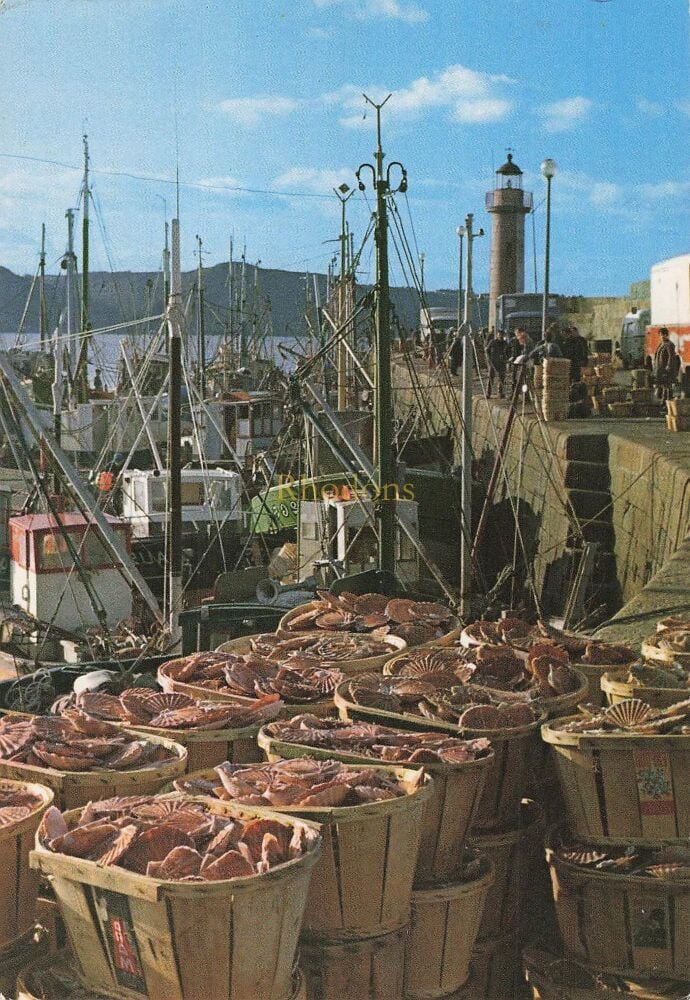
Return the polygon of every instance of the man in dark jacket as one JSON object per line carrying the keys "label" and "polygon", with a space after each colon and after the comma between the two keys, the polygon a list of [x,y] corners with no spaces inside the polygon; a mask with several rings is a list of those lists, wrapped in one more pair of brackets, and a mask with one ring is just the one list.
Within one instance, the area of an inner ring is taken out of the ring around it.
{"label": "man in dark jacket", "polygon": [[669,331],[665,326],[659,330],[661,340],[654,356],[654,371],[656,382],[658,398],[663,401],[673,398],[673,387],[677,374],[678,366],[675,347],[670,338]]}
{"label": "man in dark jacket", "polygon": [[491,398],[494,381],[498,381],[499,398],[505,398],[505,382],[506,368],[509,358],[509,346],[505,338],[503,330],[499,329],[488,342],[485,350],[488,367],[488,375],[487,398]]}
{"label": "man in dark jacket", "polygon": [[589,355],[588,347],[586,339],[580,335],[576,327],[568,327],[564,330],[561,345],[562,355],[571,361],[570,372],[570,379],[571,383],[579,382],[581,378],[581,372],[582,368],[587,366]]}

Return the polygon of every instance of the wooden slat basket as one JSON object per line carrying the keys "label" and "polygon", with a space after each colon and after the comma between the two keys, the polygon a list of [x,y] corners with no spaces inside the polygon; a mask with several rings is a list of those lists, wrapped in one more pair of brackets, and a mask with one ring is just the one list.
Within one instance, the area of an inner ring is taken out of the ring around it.
{"label": "wooden slat basket", "polygon": [[622,701],[633,698],[640,699],[654,708],[664,708],[690,698],[690,688],[667,688],[646,686],[638,683],[628,681],[629,671],[606,672],[601,679],[601,685],[602,693],[608,704],[616,704]]}
{"label": "wooden slat basket", "polygon": [[[264,874],[207,883],[164,882],[118,868],[101,866],[94,862],[52,853],[37,842],[31,862],[52,883],[79,967],[82,981],[88,989],[131,1000],[246,1000],[281,1000],[292,996],[295,957],[311,872],[320,855],[320,839],[311,851]],[[292,828],[298,821],[290,817],[217,802],[208,805],[216,813],[245,820],[267,815]],[[81,811],[66,813],[67,825],[74,825]]]}
{"label": "wooden slat basket", "polygon": [[484,858],[484,863],[478,875],[474,879],[414,890],[412,898],[412,914],[405,952],[405,996],[413,999],[445,997],[463,987],[469,978],[471,955],[479,929],[486,898],[494,877],[493,866]]}
{"label": "wooden slat basket", "polygon": [[[462,866],[462,850],[474,822],[487,776],[493,767],[494,755],[490,752],[486,757],[460,764],[426,763],[423,768],[433,779],[432,792],[424,806],[421,837],[415,875],[415,885],[453,880]],[[368,756],[323,750],[305,745],[282,742],[272,737],[270,724],[259,731],[258,742],[269,761],[304,756],[320,759],[334,759],[349,763],[361,763],[369,765],[377,761]]]}
{"label": "wooden slat basket", "polygon": [[690,783],[688,779],[690,764],[690,735],[649,735],[609,734],[596,736],[565,732],[554,722],[542,726],[542,736],[554,752],[569,823],[575,836],[591,840],[654,844],[661,840],[685,839],[690,837]]}
{"label": "wooden slat basket", "polygon": [[303,938],[300,944],[300,965],[305,975],[307,1000],[388,1000],[401,1000],[403,995],[405,940],[408,929],[402,928],[392,933],[360,940],[330,942],[326,941],[315,941]]}
{"label": "wooden slat basket", "polygon": [[489,886],[477,940],[497,937],[517,930],[522,913],[522,906],[528,883],[531,877],[530,862],[532,855],[532,842],[543,834],[544,827],[543,812],[537,803],[525,800],[522,805],[520,824],[512,829],[475,836],[470,841],[471,845],[490,861],[494,869],[494,880]]}
{"label": "wooden slat basket", "polygon": [[[69,952],[65,951],[38,963],[27,963],[17,978],[16,987],[16,1000],[101,1000],[102,993],[86,994],[76,971],[74,959]],[[294,970],[291,994],[282,1000],[307,1000],[306,983],[303,975],[299,969]]]}
{"label": "wooden slat basket", "polygon": [[473,950],[471,968],[471,978],[465,993],[459,992],[458,1000],[516,1000],[523,997],[524,980],[520,950],[517,934],[511,934],[478,942]]}
{"label": "wooden slat basket", "polygon": [[429,720],[420,715],[400,714],[354,704],[348,698],[344,683],[335,690],[334,699],[341,718],[347,720],[373,721],[384,725],[411,730],[439,731],[470,738],[484,737],[490,739],[494,755],[493,765],[488,771],[484,788],[474,822],[475,828],[490,829],[517,823],[519,819],[520,803],[527,791],[530,776],[531,750],[535,743],[540,725],[546,718],[545,714],[528,725],[498,731],[494,730],[462,729],[452,724]]}
{"label": "wooden slat basket", "polygon": [[[331,940],[358,939],[390,933],[409,923],[412,887],[425,807],[432,797],[434,784],[425,769],[377,764],[367,760],[366,766],[395,775],[404,785],[408,793],[402,797],[347,807],[287,806],[270,808],[271,812],[300,818],[319,824],[323,842],[321,857],[314,870],[302,927],[306,934]],[[215,777],[214,771],[205,771],[190,777],[209,778]]]}
{"label": "wooden slat basket", "polygon": [[0,760],[0,780],[6,778],[14,780],[36,782],[53,790],[56,806],[62,810],[72,810],[91,802],[117,796],[154,794],[165,784],[184,773],[187,765],[187,750],[172,740],[147,734],[146,738],[149,742],[158,744],[170,751],[172,759],[146,768],[122,771],[108,770],[99,770],[80,772],[63,771],[52,768]]}
{"label": "wooden slat basket", "polygon": [[187,772],[211,768],[226,761],[233,763],[256,763],[262,758],[256,741],[260,726],[255,725],[238,729],[204,730],[185,729],[181,730],[160,729],[148,726],[123,726],[127,731],[135,735],[140,734],[149,737],[167,738],[186,749],[187,753]]}
{"label": "wooden slat basket", "polygon": [[[380,671],[387,661],[407,648],[405,640],[395,636],[384,636],[380,638],[390,646],[390,651],[380,656],[359,659],[353,658],[342,661],[323,661],[323,667],[338,669],[347,676],[353,676],[360,673],[375,672]],[[217,652],[229,652],[243,654],[251,651],[251,640],[257,636],[244,636],[224,643],[217,648]],[[300,633],[289,633],[290,637],[297,638]],[[322,631],[324,636],[329,635],[329,631]],[[302,608],[292,610],[302,610]]]}
{"label": "wooden slat basket", "polygon": [[635,977],[656,976],[690,980],[690,879],[660,878],[596,870],[568,862],[558,857],[552,846],[558,836],[552,829],[547,846],[558,923],[569,953],[577,960],[602,970]]}
{"label": "wooden slat basket", "polygon": [[48,935],[41,929],[31,929],[10,947],[0,951],[0,995],[8,998],[16,996],[16,986],[18,978],[25,969],[45,959],[48,953],[49,944]]}
{"label": "wooden slat basket", "polygon": [[531,988],[532,1000],[610,1000],[683,1000],[687,1000],[690,984],[656,978],[651,981],[630,981],[627,986],[619,985],[614,991],[603,988],[597,981],[598,972],[587,968],[572,960],[564,958],[530,947],[523,952],[523,959],[526,976]]}
{"label": "wooden slat basket", "polygon": [[27,791],[37,798],[39,805],[31,814],[19,822],[0,829],[0,879],[2,886],[0,893],[0,951],[6,951],[31,933],[36,923],[36,908],[39,879],[29,866],[29,856],[34,844],[35,835],[43,815],[53,801],[53,792],[43,785],[26,782],[0,779],[0,789],[19,792]]}

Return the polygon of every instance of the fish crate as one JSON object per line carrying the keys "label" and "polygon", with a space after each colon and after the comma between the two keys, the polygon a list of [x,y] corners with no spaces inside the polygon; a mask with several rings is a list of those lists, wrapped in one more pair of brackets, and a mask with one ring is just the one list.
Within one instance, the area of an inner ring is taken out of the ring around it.
{"label": "fish crate", "polygon": [[[565,860],[554,849],[555,832],[552,827],[546,846],[558,922],[565,947],[570,957],[606,972],[629,976],[656,976],[690,980],[690,878],[644,876],[590,868]],[[582,844],[582,852],[593,849],[586,844]]]}
{"label": "fish crate", "polygon": [[406,927],[391,933],[361,940],[335,941],[314,940],[304,935],[300,942],[300,967],[305,975],[307,1000],[399,1000],[403,995],[404,979]]}
{"label": "fish crate", "polygon": [[126,725],[122,727],[134,735],[152,736],[169,739],[187,750],[187,772],[211,768],[226,761],[233,763],[256,763],[262,758],[256,740],[261,725],[255,725],[238,729],[201,730],[187,729],[175,730],[136,725]]}
{"label": "fish crate", "polygon": [[620,670],[614,673],[605,673],[601,680],[601,688],[607,704],[611,705],[633,698],[641,700],[655,708],[665,708],[690,698],[690,687],[678,688],[647,686],[637,682],[628,680],[629,672]]}
{"label": "fish crate", "polygon": [[426,998],[443,997],[460,989],[469,979],[471,954],[478,933],[486,898],[494,879],[493,865],[482,857],[480,871],[474,878],[415,890],[412,896],[412,914],[405,952],[405,996],[409,998]]}
{"label": "fish crate", "polygon": [[[381,640],[389,645],[391,651],[380,656],[358,659],[354,657],[344,661],[323,661],[322,666],[340,670],[347,676],[351,676],[361,673],[379,671],[387,660],[400,653],[408,647],[406,641],[396,636],[382,636]],[[247,636],[221,644],[216,651],[242,654],[252,652],[251,640],[257,636]],[[290,614],[308,609],[313,605],[302,605],[295,609],[281,620],[281,624],[288,619]],[[281,636],[285,638],[298,638],[301,634],[291,632]],[[323,630],[322,635],[329,635],[328,630]]]}
{"label": "fish crate", "polygon": [[512,829],[472,837],[470,844],[490,860],[494,870],[494,879],[488,890],[477,940],[491,939],[517,930],[520,922],[524,900],[532,873],[530,863],[534,853],[533,842],[538,840],[540,847],[545,824],[542,808],[533,801],[525,800],[522,805],[520,824]]}
{"label": "fish crate", "polygon": [[20,781],[32,781],[48,787],[54,794],[55,805],[62,810],[72,810],[91,802],[117,796],[154,794],[165,784],[185,773],[187,765],[187,750],[172,740],[151,735],[146,737],[148,741],[159,745],[170,751],[173,759],[149,767],[124,771],[97,770],[81,772],[60,770],[53,768],[0,760],[0,781],[4,778]]}
{"label": "fish crate", "polygon": [[542,736],[553,751],[570,825],[575,836],[589,841],[654,844],[661,840],[685,839],[690,837],[690,785],[687,780],[690,757],[690,735],[650,735],[609,733],[596,736],[563,731],[559,726],[563,720],[542,725]]}
{"label": "fish crate", "polygon": [[28,793],[37,799],[37,806],[29,815],[19,821],[0,827],[0,934],[0,951],[6,952],[32,932],[36,924],[36,913],[39,879],[29,866],[29,859],[37,830],[44,813],[53,802],[53,792],[44,785],[26,782],[0,779],[0,791],[10,793]]}
{"label": "fish crate", "polygon": [[470,739],[483,737],[490,740],[494,754],[493,764],[488,770],[484,787],[474,822],[475,827],[485,829],[496,828],[519,822],[520,804],[529,784],[531,750],[540,725],[546,718],[546,713],[530,724],[500,730],[466,729],[460,730],[456,725],[428,719],[420,715],[394,713],[353,703],[347,698],[346,684],[341,684],[335,691],[334,700],[342,720],[374,721],[384,725],[416,731],[439,731]]}
{"label": "fish crate", "polygon": [[[442,763],[424,763],[424,769],[433,779],[432,792],[424,805],[421,837],[415,874],[415,884],[449,881],[456,877],[463,864],[463,849],[477,812],[486,779],[493,765],[494,755],[491,751],[484,757],[458,764]],[[283,742],[272,737],[267,727],[262,727],[257,740],[269,761],[305,756],[323,760],[334,759],[345,763],[376,764],[376,759],[369,756],[316,748],[305,745]]]}
{"label": "fish crate", "polygon": [[4,997],[19,997],[16,992],[18,979],[27,967],[31,967],[46,958],[48,954],[49,944],[47,934],[40,928],[33,928],[9,947],[0,950],[0,995]]}
{"label": "fish crate", "polygon": [[[265,873],[210,882],[163,881],[115,867],[106,867],[85,859],[54,854],[38,842],[30,858],[33,865],[50,880],[64,920],[83,986],[124,1000],[249,1000],[281,1000],[292,996],[296,949],[312,871],[321,850],[320,837],[308,852]],[[269,817],[290,828],[302,821],[272,812],[199,799],[218,815],[245,820]],[[80,810],[65,814],[69,827],[79,820]]]}

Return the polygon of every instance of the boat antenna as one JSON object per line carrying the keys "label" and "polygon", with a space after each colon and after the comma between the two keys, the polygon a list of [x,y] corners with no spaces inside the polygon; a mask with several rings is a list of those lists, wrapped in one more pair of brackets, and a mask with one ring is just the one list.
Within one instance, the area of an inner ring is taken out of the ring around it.
{"label": "boat antenna", "polygon": [[86,335],[91,328],[90,319],[89,288],[89,235],[90,225],[89,212],[91,195],[89,174],[90,166],[88,135],[83,134],[84,167],[81,196],[82,204],[82,270],[81,293],[81,323],[80,327],[82,334],[76,369],[74,375],[74,382],[78,400],[82,402],[88,402],[88,350],[90,337]]}
{"label": "boat antenna", "polygon": [[167,457],[168,467],[168,511],[169,525],[167,534],[168,598],[166,611],[172,638],[175,643],[179,641],[179,612],[181,607],[183,558],[182,545],[181,464],[181,398],[182,372],[181,360],[182,290],[180,251],[180,219],[175,217],[172,222],[171,286],[167,309],[169,360],[169,416]]}
{"label": "boat antenna", "polygon": [[[381,128],[381,110],[391,98],[391,93],[381,103],[377,103],[364,94],[365,101],[376,110],[377,147],[374,154],[375,164],[362,163],[356,172],[360,192],[367,189],[361,175],[370,170],[372,186],[376,193],[375,232],[376,260],[375,337],[376,370],[375,389],[376,398],[375,419],[376,481],[378,492],[374,507],[379,526],[378,566],[380,571],[395,574],[395,542],[397,475],[393,449],[392,383],[391,374],[391,339],[387,200],[391,194],[407,191],[407,171],[399,161],[392,161],[384,172],[385,154],[382,147]],[[397,185],[392,184],[393,170],[397,167],[400,175]]]}

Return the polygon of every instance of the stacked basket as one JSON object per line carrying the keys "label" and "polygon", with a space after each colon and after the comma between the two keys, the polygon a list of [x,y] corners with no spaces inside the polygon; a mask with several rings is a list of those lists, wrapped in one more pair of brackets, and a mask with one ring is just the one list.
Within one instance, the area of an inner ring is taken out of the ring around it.
{"label": "stacked basket", "polygon": [[546,358],[543,362],[543,387],[541,404],[544,421],[560,421],[567,418],[569,399],[570,375],[570,360],[563,358]]}
{"label": "stacked basket", "polygon": [[[637,984],[630,992],[652,998],[669,996],[658,980],[690,980],[690,853],[686,845],[690,834],[690,799],[687,789],[687,763],[690,752],[690,736],[680,733],[681,706],[655,710],[635,698],[611,706],[590,720],[582,718],[547,724],[541,730],[555,757],[567,809],[568,830],[552,828],[546,842],[558,922],[567,956],[597,977],[600,973]],[[533,974],[535,998],[550,996],[543,983],[550,973],[542,968]],[[581,995],[596,997],[595,991]]]}

